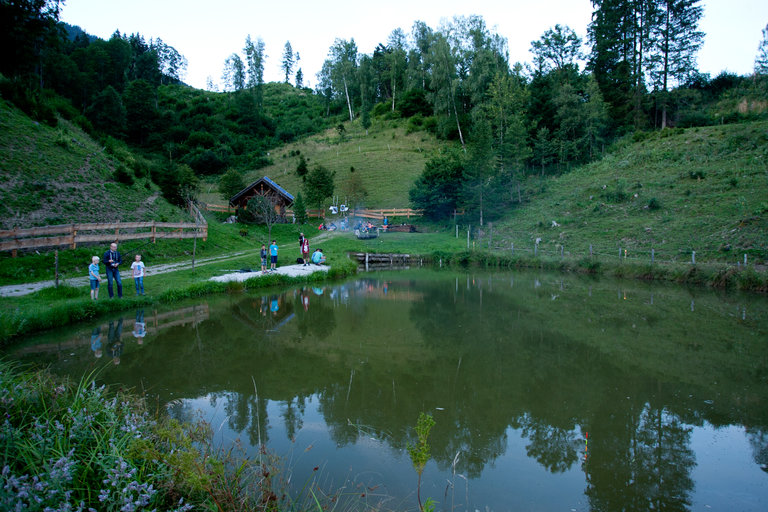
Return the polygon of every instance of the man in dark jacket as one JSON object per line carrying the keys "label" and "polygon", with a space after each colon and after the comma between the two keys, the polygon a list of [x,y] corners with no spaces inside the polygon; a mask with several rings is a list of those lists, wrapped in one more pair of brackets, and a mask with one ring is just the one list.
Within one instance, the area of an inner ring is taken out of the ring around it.
{"label": "man in dark jacket", "polygon": [[116,281],[118,298],[122,298],[122,285],[119,266],[122,262],[121,254],[118,252],[116,243],[112,243],[109,250],[104,253],[102,260],[105,264],[108,283],[108,293],[110,298],[113,298],[113,279]]}

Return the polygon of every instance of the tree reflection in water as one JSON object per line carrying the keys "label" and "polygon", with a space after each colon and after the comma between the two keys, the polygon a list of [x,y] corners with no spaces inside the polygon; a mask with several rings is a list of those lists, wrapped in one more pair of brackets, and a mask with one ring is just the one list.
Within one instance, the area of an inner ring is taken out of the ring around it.
{"label": "tree reflection in water", "polygon": [[[273,442],[279,431],[292,442],[308,428],[307,411],[320,415],[332,444],[342,448],[363,444],[373,438],[393,454],[404,453],[410,429],[421,411],[433,412],[437,423],[430,436],[431,453],[441,476],[459,475],[480,481],[515,448],[523,446],[528,459],[554,476],[583,471],[586,499],[591,510],[684,510],[691,507],[694,483],[691,475],[696,462],[691,439],[692,425],[746,425],[755,463],[768,468],[768,386],[764,378],[768,347],[755,341],[762,332],[759,322],[723,313],[732,309],[697,295],[694,313],[684,290],[673,291],[681,306],[675,310],[664,290],[654,292],[653,300],[635,300],[636,291],[591,281],[586,285],[547,280],[546,276],[515,275],[515,279],[466,276],[417,280],[406,275],[379,280],[368,278],[318,289],[304,287],[273,295],[225,297],[202,316],[191,310],[182,316],[191,320],[158,331],[147,322],[148,334],[141,349],[127,343],[120,366],[108,365],[104,378],[157,393],[160,403],[172,402],[171,413],[183,419],[192,415],[180,398],[207,398],[215,409],[220,406],[229,428],[252,444]],[[84,368],[93,367],[92,325],[81,334]],[[47,360],[74,373],[76,358],[56,354],[75,350],[69,343]],[[589,454],[584,460],[584,434],[589,431]],[[522,475],[508,475],[512,483]]]}

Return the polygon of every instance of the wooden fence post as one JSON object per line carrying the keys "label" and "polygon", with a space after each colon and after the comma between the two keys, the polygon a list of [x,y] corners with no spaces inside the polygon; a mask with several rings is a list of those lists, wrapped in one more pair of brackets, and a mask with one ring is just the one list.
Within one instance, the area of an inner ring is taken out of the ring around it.
{"label": "wooden fence post", "polygon": [[59,284],[59,258],[58,249],[56,249],[55,252],[55,287],[58,288]]}
{"label": "wooden fence post", "polygon": [[152,221],[151,232],[152,243],[155,244],[156,242],[156,226],[155,221]]}
{"label": "wooden fence post", "polygon": [[694,251],[692,251],[692,258],[691,262],[694,266],[696,263],[695,258],[696,252]]}
{"label": "wooden fence post", "polygon": [[652,247],[651,254],[651,264],[655,263],[654,262],[655,252],[653,248]]}

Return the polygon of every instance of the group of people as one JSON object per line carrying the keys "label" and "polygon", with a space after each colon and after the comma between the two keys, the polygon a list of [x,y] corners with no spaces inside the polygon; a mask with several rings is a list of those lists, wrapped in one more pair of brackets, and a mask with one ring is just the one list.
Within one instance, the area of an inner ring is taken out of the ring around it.
{"label": "group of people", "polygon": [[[118,250],[117,243],[112,243],[101,259],[105,265],[105,271],[108,283],[108,293],[110,298],[114,298],[113,280],[116,285],[118,298],[122,298],[122,282],[120,272],[120,266],[123,262],[121,253]],[[143,279],[146,273],[146,268],[144,263],[140,254],[136,254],[130,268],[131,268],[136,290],[136,295],[145,295]],[[99,267],[100,259],[98,256],[93,256],[90,264],[88,270],[90,285],[90,294],[92,300],[98,300],[99,286],[102,280]]]}
{"label": "group of people", "polygon": [[[297,259],[297,263],[307,266],[311,263],[318,265],[324,264],[326,260],[321,248],[317,248],[310,256],[310,252],[309,239],[304,236],[304,233],[300,233],[299,240],[299,246],[301,257]],[[278,246],[274,239],[268,249],[266,244],[262,244],[261,251],[261,270],[264,274],[275,271],[277,266]],[[269,269],[267,269],[268,257],[269,259]]]}

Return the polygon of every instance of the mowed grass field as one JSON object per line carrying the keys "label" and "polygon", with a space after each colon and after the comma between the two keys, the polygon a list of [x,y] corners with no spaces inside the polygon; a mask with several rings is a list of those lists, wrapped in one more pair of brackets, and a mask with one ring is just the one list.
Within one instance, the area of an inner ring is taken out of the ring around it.
{"label": "mowed grass field", "polygon": [[[285,145],[270,153],[269,157],[275,163],[261,169],[244,172],[244,181],[248,184],[264,176],[270,177],[294,196],[303,190],[302,181],[295,171],[301,159],[299,155],[303,155],[310,171],[317,163],[335,172],[335,191],[339,204],[345,204],[350,196],[349,190],[353,179],[359,179],[368,195],[359,206],[370,208],[410,208],[408,192],[416,179],[421,173],[427,160],[439,150],[442,144],[432,135],[422,131],[407,133],[405,121],[375,119],[367,134],[358,121],[342,123],[345,128],[343,137],[334,127],[319,134]],[[200,198],[207,203],[226,204],[225,200],[217,190],[218,183],[217,178],[202,184]]]}
{"label": "mowed grass field", "polygon": [[[768,122],[755,122],[720,126],[669,130],[640,135],[620,145],[602,159],[558,177],[529,180],[528,186],[537,189],[532,200],[512,210],[494,225],[494,246],[509,248],[513,242],[517,248],[532,251],[535,240],[541,237],[540,250],[559,255],[561,245],[565,255],[586,256],[592,244],[593,250],[618,259],[618,248],[627,249],[627,256],[649,260],[652,249],[657,261],[690,261],[694,250],[698,261],[743,261],[743,255],[747,253],[749,263],[760,263],[768,259]],[[490,230],[486,227],[484,234],[487,239]]]}

